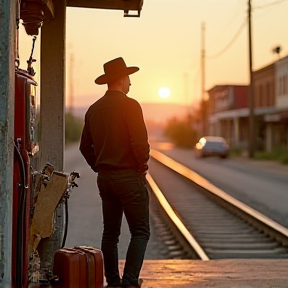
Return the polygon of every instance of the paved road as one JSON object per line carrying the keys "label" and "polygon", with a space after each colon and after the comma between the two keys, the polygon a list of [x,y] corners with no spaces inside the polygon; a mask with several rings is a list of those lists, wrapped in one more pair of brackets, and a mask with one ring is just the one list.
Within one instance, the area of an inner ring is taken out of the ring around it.
{"label": "paved road", "polygon": [[222,159],[215,157],[200,159],[195,158],[192,150],[176,148],[170,144],[166,143],[151,142],[151,147],[160,151],[193,170],[211,182],[218,187],[239,200],[245,203],[288,228],[288,166],[269,161],[259,161],[240,158]]}
{"label": "paved road", "polygon": [[[181,149],[157,143],[151,143],[152,148],[156,148],[171,157],[189,167],[206,178],[220,188],[246,204],[250,205],[259,211],[288,228],[288,167],[279,165],[269,162],[263,162],[240,159],[221,159],[215,158],[195,159],[191,150]],[[65,172],[70,172],[74,170],[80,173],[81,177],[76,181],[79,187],[72,190],[71,196],[68,202],[69,206],[69,222],[66,246],[71,247],[75,245],[89,245],[100,248],[102,229],[101,201],[96,183],[96,174],[89,168],[78,149],[78,145],[71,145],[65,151],[65,164],[64,168]],[[163,246],[159,237],[153,227],[152,221],[152,229],[151,238],[148,245],[145,259],[165,259],[163,252],[159,253]],[[124,219],[119,246],[119,259],[124,259],[129,239],[129,233],[126,222]]]}
{"label": "paved road", "polygon": [[[100,248],[102,231],[102,213],[101,202],[96,182],[96,175],[89,167],[80,153],[77,144],[74,144],[65,149],[64,170],[67,174],[73,171],[80,173],[80,178],[75,180],[79,187],[73,189],[68,204],[69,214],[67,239],[65,245],[67,247],[72,247],[76,245],[86,245]],[[166,259],[165,250],[161,248],[163,245],[159,234],[158,236],[153,228],[153,221],[151,221],[151,235],[146,254],[144,259]],[[129,241],[130,235],[127,225],[126,220],[123,220],[123,224],[119,247],[119,259],[124,259]]]}

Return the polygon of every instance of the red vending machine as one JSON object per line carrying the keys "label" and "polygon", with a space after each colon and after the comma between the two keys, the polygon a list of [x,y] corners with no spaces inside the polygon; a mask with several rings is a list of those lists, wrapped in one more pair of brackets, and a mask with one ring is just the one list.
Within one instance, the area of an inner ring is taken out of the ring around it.
{"label": "red vending machine", "polygon": [[38,133],[37,128],[39,114],[37,110],[36,88],[37,84],[31,75],[26,71],[20,69],[16,69],[15,74],[15,105],[14,134],[14,160],[13,183],[13,217],[12,240],[12,279],[13,287],[19,288],[28,287],[28,243],[30,218],[31,210],[32,192],[31,159],[38,150],[36,139]]}

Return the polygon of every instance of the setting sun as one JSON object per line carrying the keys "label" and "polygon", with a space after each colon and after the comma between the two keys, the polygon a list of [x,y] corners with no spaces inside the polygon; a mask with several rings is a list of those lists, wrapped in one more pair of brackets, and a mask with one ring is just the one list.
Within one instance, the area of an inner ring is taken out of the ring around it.
{"label": "setting sun", "polygon": [[163,87],[158,90],[158,94],[161,98],[165,99],[170,97],[171,92],[170,91],[167,87]]}

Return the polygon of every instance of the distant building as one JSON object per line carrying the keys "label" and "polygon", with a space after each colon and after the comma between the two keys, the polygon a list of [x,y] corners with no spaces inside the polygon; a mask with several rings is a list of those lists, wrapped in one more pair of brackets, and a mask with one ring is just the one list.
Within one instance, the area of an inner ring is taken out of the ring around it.
{"label": "distant building", "polygon": [[249,114],[248,107],[248,85],[216,85],[208,91],[209,97],[209,134],[225,137],[231,146],[247,145],[248,135],[248,120],[247,118]]}
{"label": "distant building", "polygon": [[[262,150],[271,151],[274,146],[288,145],[288,55],[278,61],[253,72],[254,86],[254,107],[256,142],[256,150]],[[208,91],[209,97],[209,104],[210,110],[208,120],[210,134],[225,137],[232,147],[248,148],[249,118],[250,111],[249,104],[249,87],[245,85],[216,85]]]}
{"label": "distant building", "polygon": [[288,55],[276,62],[254,72],[254,90],[255,108],[257,143],[257,148],[261,150],[270,151],[275,147],[288,144],[288,83]]}
{"label": "distant building", "polygon": [[276,62],[275,67],[276,65],[276,107],[281,109],[282,108],[288,108],[288,56],[285,57]]}
{"label": "distant building", "polygon": [[271,64],[253,72],[254,84],[254,99],[255,131],[256,135],[255,140],[256,140],[256,144],[255,148],[258,150],[271,150],[271,145],[267,143],[272,141],[268,130],[269,128],[265,120],[266,115],[274,112],[275,108],[275,63]]}

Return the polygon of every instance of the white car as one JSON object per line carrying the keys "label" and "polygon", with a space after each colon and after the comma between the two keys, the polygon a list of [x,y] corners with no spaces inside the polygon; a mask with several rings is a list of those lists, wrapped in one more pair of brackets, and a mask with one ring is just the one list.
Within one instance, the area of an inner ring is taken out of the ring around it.
{"label": "white car", "polygon": [[200,139],[196,144],[194,148],[195,154],[197,158],[209,156],[218,156],[222,158],[227,158],[229,155],[229,150],[230,150],[229,146],[226,141],[223,137],[213,136],[205,136]]}

